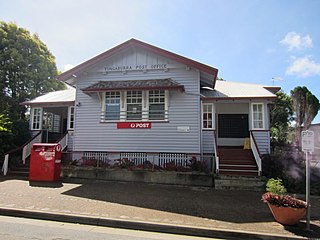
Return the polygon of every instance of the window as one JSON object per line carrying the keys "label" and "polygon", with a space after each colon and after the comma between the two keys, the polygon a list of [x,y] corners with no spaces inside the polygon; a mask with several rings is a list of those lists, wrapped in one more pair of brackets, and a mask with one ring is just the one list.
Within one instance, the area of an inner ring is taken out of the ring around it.
{"label": "window", "polygon": [[252,103],[252,124],[253,124],[252,128],[255,129],[263,129],[264,127],[264,115],[263,108],[264,104],[262,103]]}
{"label": "window", "polygon": [[118,91],[114,92],[106,92],[105,95],[105,120],[119,120],[120,118],[120,92]]}
{"label": "window", "polygon": [[75,116],[74,112],[75,114],[74,109],[76,109],[72,106],[71,105],[68,109],[68,130],[73,130],[74,128]]}
{"label": "window", "polygon": [[119,91],[105,92],[102,96],[102,115],[101,121],[158,121],[168,121],[168,106],[169,92],[166,90],[160,90],[140,91],[136,90],[134,91]]}
{"label": "window", "polygon": [[32,119],[31,126],[31,130],[41,130],[42,126],[41,121],[42,123],[42,108],[32,108],[32,112],[31,119]]}
{"label": "window", "polygon": [[151,90],[153,91],[149,91],[149,120],[165,120],[166,116],[165,109],[165,101],[166,103],[165,91],[163,90]]}
{"label": "window", "polygon": [[203,106],[203,129],[213,129],[214,123],[214,117],[213,104],[204,103]]}
{"label": "window", "polygon": [[127,120],[142,120],[142,91],[127,91],[127,99],[126,97],[127,103]]}

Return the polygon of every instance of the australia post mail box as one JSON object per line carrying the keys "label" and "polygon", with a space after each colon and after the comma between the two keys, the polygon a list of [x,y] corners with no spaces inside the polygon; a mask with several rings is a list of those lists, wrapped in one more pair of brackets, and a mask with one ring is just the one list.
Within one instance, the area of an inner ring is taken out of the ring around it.
{"label": "australia post mail box", "polygon": [[32,148],[30,162],[30,166],[29,181],[56,181],[60,180],[60,176],[61,168],[60,170],[61,160],[61,144],[48,144],[38,143],[32,145]]}

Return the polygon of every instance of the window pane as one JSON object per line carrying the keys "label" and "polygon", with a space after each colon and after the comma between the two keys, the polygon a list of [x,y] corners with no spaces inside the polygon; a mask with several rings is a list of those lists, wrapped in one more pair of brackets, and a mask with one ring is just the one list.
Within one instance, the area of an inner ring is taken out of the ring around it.
{"label": "window pane", "polygon": [[206,129],[212,129],[213,127],[213,105],[211,104],[203,104],[203,128]]}
{"label": "window pane", "polygon": [[140,104],[128,104],[127,107],[127,119],[130,120],[141,120],[142,118],[142,105]]}
{"label": "window pane", "polygon": [[106,92],[105,108],[105,120],[119,120],[120,118],[120,92]]}
{"label": "window pane", "polygon": [[165,91],[163,90],[151,90],[153,91],[149,91],[149,119],[152,120],[165,120]]}
{"label": "window pane", "polygon": [[165,108],[164,104],[153,104],[149,106],[149,119],[152,120],[164,120],[165,118]]}

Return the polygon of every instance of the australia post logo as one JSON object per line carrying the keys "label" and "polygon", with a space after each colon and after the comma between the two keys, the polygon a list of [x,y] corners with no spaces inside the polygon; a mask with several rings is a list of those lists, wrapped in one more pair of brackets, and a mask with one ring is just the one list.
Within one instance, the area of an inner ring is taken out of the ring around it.
{"label": "australia post logo", "polygon": [[150,129],[151,127],[151,122],[118,122],[117,124],[117,128],[120,129]]}

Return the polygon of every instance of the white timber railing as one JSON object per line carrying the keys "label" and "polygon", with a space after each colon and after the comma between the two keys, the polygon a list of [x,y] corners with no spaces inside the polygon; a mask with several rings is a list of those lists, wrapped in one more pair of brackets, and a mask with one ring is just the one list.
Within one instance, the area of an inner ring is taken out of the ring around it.
{"label": "white timber railing", "polygon": [[261,176],[262,170],[262,160],[260,152],[256,141],[254,136],[253,131],[250,131],[250,143],[252,151],[253,154],[258,168],[258,175]]}
{"label": "white timber railing", "polygon": [[217,150],[217,144],[216,131],[213,131],[213,145],[214,149],[215,165],[215,171],[218,175],[219,171],[219,158]]}
{"label": "white timber railing", "polygon": [[26,162],[26,158],[30,156],[31,154],[32,145],[35,143],[40,143],[42,138],[42,134],[38,133],[38,134],[23,146],[22,153],[22,161],[24,165]]}

